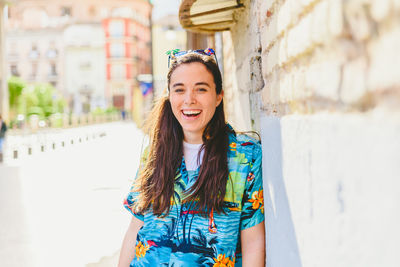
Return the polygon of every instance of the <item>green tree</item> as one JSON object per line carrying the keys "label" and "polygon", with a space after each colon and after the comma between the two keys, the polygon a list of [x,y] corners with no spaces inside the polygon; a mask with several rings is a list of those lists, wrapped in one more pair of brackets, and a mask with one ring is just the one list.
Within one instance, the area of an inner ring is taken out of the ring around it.
{"label": "green tree", "polygon": [[26,87],[26,84],[21,78],[13,76],[9,78],[8,83],[9,99],[10,113],[12,119],[16,114],[18,105],[18,104],[24,88]]}
{"label": "green tree", "polygon": [[24,88],[20,97],[18,101],[17,110],[19,114],[25,114],[27,118],[32,115],[38,115],[41,119],[45,119],[53,114],[58,113],[63,113],[66,105],[66,102],[62,95],[58,94],[53,86],[49,84],[38,84],[34,85],[29,85]]}

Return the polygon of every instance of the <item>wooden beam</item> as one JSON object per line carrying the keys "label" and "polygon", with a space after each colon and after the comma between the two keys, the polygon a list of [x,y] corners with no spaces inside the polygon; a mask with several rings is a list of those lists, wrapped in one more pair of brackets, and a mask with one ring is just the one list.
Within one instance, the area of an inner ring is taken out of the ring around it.
{"label": "wooden beam", "polygon": [[234,23],[234,20],[225,20],[227,21],[214,22],[210,23],[198,24],[184,25],[185,28],[194,28],[199,27],[210,26],[222,24],[229,23]]}
{"label": "wooden beam", "polygon": [[198,13],[191,15],[184,15],[180,18],[184,19],[187,19],[201,16],[213,14],[236,9],[242,8],[244,7],[243,4],[239,4],[239,5],[228,7],[217,9],[207,11],[199,13]]}

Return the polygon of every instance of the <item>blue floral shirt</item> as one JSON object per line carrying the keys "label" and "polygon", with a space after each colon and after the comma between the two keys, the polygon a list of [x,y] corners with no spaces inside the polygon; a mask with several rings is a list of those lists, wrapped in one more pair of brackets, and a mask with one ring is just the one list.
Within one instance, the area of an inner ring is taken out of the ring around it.
{"label": "blue floral shirt", "polygon": [[184,191],[191,187],[198,176],[198,171],[187,171],[183,158],[178,174],[175,179],[175,197],[169,213],[166,217],[162,218],[155,216],[150,209],[142,214],[135,213],[132,208],[137,193],[133,191],[133,187],[124,202],[124,206],[136,217],[145,222],[142,228],[138,231],[134,256],[130,266],[241,266],[240,231],[256,225],[264,221],[264,208],[261,165],[262,159],[261,145],[253,139],[245,135],[236,135],[232,133],[229,137],[228,165],[229,173],[224,201],[227,212],[219,214],[211,212],[207,217],[201,216],[194,208],[194,202],[181,202]]}

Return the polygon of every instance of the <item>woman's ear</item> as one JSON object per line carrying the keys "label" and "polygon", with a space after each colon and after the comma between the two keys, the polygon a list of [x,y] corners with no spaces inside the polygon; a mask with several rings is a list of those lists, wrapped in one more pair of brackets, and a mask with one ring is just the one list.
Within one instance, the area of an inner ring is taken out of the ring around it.
{"label": "woman's ear", "polygon": [[221,94],[217,94],[217,100],[216,107],[218,107],[222,100],[224,95],[224,91],[222,89],[220,93]]}

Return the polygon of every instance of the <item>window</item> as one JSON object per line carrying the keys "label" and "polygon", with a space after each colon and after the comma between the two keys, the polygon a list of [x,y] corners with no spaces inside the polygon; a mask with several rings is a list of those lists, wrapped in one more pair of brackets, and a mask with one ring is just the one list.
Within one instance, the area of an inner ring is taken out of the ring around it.
{"label": "window", "polygon": [[46,54],[49,59],[53,59],[57,57],[58,53],[56,49],[54,48],[50,48],[47,52]]}
{"label": "window", "polygon": [[122,37],[124,34],[124,27],[125,29],[124,21],[120,20],[113,20],[115,21],[110,21],[109,26],[109,31],[111,36],[114,37]]}
{"label": "window", "polygon": [[55,63],[51,63],[50,66],[50,76],[56,76],[57,74],[57,70],[56,65]]}
{"label": "window", "polygon": [[71,7],[64,6],[62,7],[61,8],[61,16],[71,16],[72,12],[71,13],[72,9]]}
{"label": "window", "polygon": [[126,66],[121,64],[117,64],[119,65],[112,65],[111,68],[111,78],[114,79],[125,79],[126,75]]}
{"label": "window", "polygon": [[12,77],[13,76],[19,76],[19,74],[18,69],[16,64],[12,64],[10,67]]}
{"label": "window", "polygon": [[39,58],[40,54],[36,45],[34,44],[33,44],[28,56],[30,59],[35,60]]}
{"label": "window", "polygon": [[123,43],[114,43],[110,44],[110,56],[113,57],[124,57],[125,53],[125,47]]}

